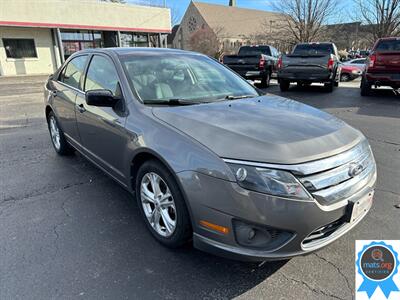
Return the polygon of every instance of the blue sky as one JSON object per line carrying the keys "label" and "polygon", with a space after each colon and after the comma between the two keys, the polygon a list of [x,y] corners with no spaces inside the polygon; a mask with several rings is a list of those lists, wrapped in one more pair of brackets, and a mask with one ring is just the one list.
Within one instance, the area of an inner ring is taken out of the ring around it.
{"label": "blue sky", "polygon": [[[162,5],[165,1],[168,7],[169,7],[178,15],[179,19],[183,16],[191,0],[125,0],[128,2],[135,3],[135,1],[138,3],[148,4],[151,3],[158,5]],[[274,6],[270,4],[280,0],[237,0],[237,6],[240,7],[272,11]],[[349,9],[354,4],[352,0],[338,0],[338,9],[341,13],[336,16],[333,23],[339,22],[352,21],[350,15]],[[229,0],[194,0],[200,2],[228,5],[229,4]]]}

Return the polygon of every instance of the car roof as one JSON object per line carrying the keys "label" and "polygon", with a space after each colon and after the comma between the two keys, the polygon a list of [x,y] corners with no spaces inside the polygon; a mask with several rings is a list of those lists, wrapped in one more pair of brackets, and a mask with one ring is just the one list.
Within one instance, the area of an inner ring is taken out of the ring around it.
{"label": "car roof", "polygon": [[382,37],[384,38],[379,38],[378,41],[385,40],[396,40],[400,39],[400,37]]}
{"label": "car roof", "polygon": [[147,55],[151,54],[156,55],[175,54],[180,55],[188,54],[192,54],[202,55],[202,54],[195,52],[182,50],[178,49],[162,48],[138,47],[113,47],[111,48],[96,48],[79,51],[79,53],[112,53],[116,54],[120,56],[133,54],[138,55]]}

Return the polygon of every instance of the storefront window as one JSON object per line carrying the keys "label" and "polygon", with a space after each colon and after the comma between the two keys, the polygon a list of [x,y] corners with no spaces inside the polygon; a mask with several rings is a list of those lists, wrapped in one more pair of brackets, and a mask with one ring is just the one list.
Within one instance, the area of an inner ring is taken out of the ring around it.
{"label": "storefront window", "polygon": [[65,59],[66,59],[75,52],[85,49],[94,48],[98,48],[103,47],[103,41],[101,32],[86,30],[65,30],[61,32],[61,37],[63,45]]}
{"label": "storefront window", "polygon": [[124,47],[148,47],[148,38],[147,34],[140,34],[125,32],[121,32],[120,36],[121,38],[121,46]]}

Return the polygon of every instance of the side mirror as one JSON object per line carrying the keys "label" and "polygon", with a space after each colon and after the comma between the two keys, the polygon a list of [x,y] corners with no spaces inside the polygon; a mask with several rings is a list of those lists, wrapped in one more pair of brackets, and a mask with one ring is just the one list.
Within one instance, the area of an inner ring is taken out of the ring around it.
{"label": "side mirror", "polygon": [[102,89],[100,90],[93,90],[87,91],[85,95],[87,105],[88,104],[89,105],[101,107],[114,107],[116,103],[117,103],[119,99],[115,97],[114,97],[113,93],[109,90]]}

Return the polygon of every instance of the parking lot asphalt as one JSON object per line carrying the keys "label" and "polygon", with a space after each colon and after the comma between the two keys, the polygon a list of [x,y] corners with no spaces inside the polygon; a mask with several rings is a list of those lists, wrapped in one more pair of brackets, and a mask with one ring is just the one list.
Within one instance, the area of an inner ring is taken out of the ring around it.
{"label": "parking lot asphalt", "polygon": [[358,82],[344,83],[332,93],[324,93],[320,87],[293,88],[282,94],[275,83],[265,91],[313,105],[337,116],[363,132],[369,138],[378,166],[378,180],[373,207],[369,214],[356,228],[334,243],[314,254],[281,262],[268,262],[260,264],[236,262],[203,253],[189,245],[179,250],[169,250],[157,243],[147,231],[131,196],[117,184],[79,155],[60,157],[56,155],[51,145],[44,118],[42,91],[45,77],[20,77],[16,78],[0,78],[0,299],[178,299],[228,299],[236,297],[243,299],[350,299],[354,297],[354,245],[356,239],[400,239],[400,210],[394,206],[400,203],[400,98],[388,90],[378,92],[366,99],[359,96]]}

